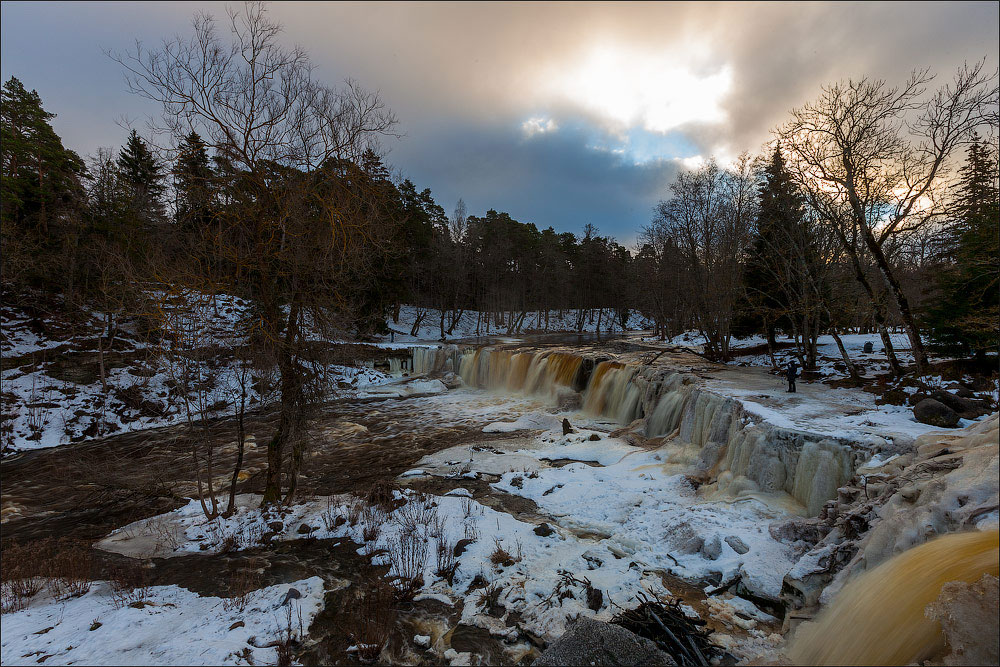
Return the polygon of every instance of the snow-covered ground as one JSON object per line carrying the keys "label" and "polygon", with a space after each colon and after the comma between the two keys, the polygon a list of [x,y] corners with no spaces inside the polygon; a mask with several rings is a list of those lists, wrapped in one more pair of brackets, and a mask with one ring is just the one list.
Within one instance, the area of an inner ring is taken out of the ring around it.
{"label": "snow-covered ground", "polygon": [[[596,333],[599,324],[601,333],[622,333],[621,324],[610,310],[605,310],[600,320],[597,313],[588,311],[584,316],[582,327],[578,327],[579,310],[573,309],[559,311],[550,311],[546,322],[545,312],[531,311],[526,315],[519,329],[510,333],[508,325],[485,320],[482,315],[476,311],[467,310],[462,312],[451,333],[446,333],[451,324],[451,313],[446,311],[445,318],[446,340],[468,339],[478,337],[498,337],[542,333]],[[399,343],[439,341],[441,337],[440,322],[441,310],[404,306],[400,309],[399,322],[389,319],[388,324],[391,334],[383,337],[384,341]],[[624,331],[637,331],[649,329],[653,324],[636,311],[631,311]],[[410,333],[419,316],[421,320],[416,335]]]}
{"label": "snow-covered ground", "polygon": [[[113,434],[176,424],[185,421],[191,408],[194,420],[231,414],[245,383],[251,410],[274,399],[268,382],[257,382],[257,372],[245,372],[238,361],[223,355],[196,361],[189,351],[203,349],[222,349],[238,342],[233,333],[250,303],[228,295],[170,295],[151,290],[149,297],[151,306],[172,335],[152,346],[138,338],[129,322],[118,327],[112,351],[105,350],[105,387],[100,378],[100,361],[97,339],[105,329],[102,318],[96,313],[75,318],[72,323],[27,315],[24,311],[4,307],[0,345],[5,363],[0,376],[0,445],[5,453],[55,446]],[[370,367],[330,364],[317,369],[331,391],[372,387],[392,381],[388,374]],[[200,391],[184,393],[178,389],[182,382],[201,387]]]}
{"label": "snow-covered ground", "polygon": [[[2,615],[1,661],[5,665],[49,664],[66,665],[239,665],[277,664],[277,649],[266,645],[280,640],[290,631],[293,638],[300,639],[300,628],[307,629],[324,604],[324,582],[319,576],[286,584],[267,587],[249,593],[241,610],[227,599],[199,595],[178,586],[151,586],[131,604],[117,603],[108,582],[92,582],[88,592],[78,597],[58,597],[47,591],[37,594],[26,609]],[[293,589],[299,593],[298,598],[288,592]]]}

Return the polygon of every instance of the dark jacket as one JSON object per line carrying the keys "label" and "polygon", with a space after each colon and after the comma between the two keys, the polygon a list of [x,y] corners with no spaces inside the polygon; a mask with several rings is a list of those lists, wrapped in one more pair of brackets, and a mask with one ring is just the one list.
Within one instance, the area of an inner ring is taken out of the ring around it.
{"label": "dark jacket", "polygon": [[792,379],[796,378],[798,374],[797,371],[798,367],[796,362],[792,361],[787,365],[786,375],[788,379]]}

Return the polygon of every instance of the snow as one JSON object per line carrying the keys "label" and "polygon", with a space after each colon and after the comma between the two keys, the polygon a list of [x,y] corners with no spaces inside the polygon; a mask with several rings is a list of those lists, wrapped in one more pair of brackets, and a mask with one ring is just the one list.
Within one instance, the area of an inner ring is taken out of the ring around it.
{"label": "snow", "polygon": [[[268,587],[250,593],[245,608],[241,611],[221,598],[198,595],[177,585],[150,587],[142,605],[116,607],[112,599],[110,585],[102,581],[92,583],[89,591],[82,596],[60,599],[46,592],[37,594],[26,609],[2,615],[2,664],[77,664],[100,665],[229,665],[274,664],[278,657],[274,648],[258,648],[278,639],[287,628],[290,609],[293,635],[299,637],[299,613],[305,629],[324,606],[324,582],[319,576],[307,579]],[[290,588],[298,590],[302,597],[281,605]]]}
{"label": "snow", "polygon": [[[397,345],[441,340],[440,319],[440,310],[407,305],[400,308],[399,322],[387,321],[391,333],[383,337],[383,344]],[[541,333],[583,333],[592,334],[597,332],[598,319],[596,312],[592,319],[587,311],[582,326],[578,327],[578,310],[548,311],[548,329],[544,312],[532,311],[525,316],[521,329],[512,333],[516,336]],[[483,314],[470,310],[463,311],[451,334],[446,333],[451,323],[451,311],[445,313],[445,340],[451,341],[484,337],[497,338],[506,336],[507,342],[516,342],[519,338],[511,337],[506,324],[499,325],[491,321],[487,324]],[[630,312],[625,331],[638,331],[650,329],[653,323],[634,310]],[[607,310],[601,319],[601,334],[623,333],[619,322]],[[417,317],[423,317],[415,335],[410,334]],[[480,326],[477,332],[477,320]]]}

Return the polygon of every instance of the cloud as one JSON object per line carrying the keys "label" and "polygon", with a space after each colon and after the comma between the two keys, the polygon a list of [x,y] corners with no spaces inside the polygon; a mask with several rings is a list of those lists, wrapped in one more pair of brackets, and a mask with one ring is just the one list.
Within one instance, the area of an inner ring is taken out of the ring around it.
{"label": "cloud", "polygon": [[[713,155],[722,159],[759,148],[793,108],[816,97],[822,84],[843,78],[871,75],[899,82],[915,67],[932,67],[945,80],[958,65],[987,56],[990,69],[998,64],[1000,5],[991,3],[286,3],[271,4],[269,12],[286,27],[281,39],[306,48],[317,65],[316,74],[332,84],[349,76],[378,91],[400,118],[406,137],[391,147],[391,161],[421,187],[430,187],[448,208],[462,195],[474,211],[493,206],[544,226],[577,231],[588,221],[626,237],[648,218],[650,206],[679,165]],[[125,92],[119,67],[101,54],[101,48],[126,49],[136,37],[150,45],[187,30],[195,5],[179,3],[2,3],[0,69],[5,79],[14,73],[41,94],[67,144],[83,153],[124,142],[125,133],[113,119],[159,111]],[[199,3],[197,7],[224,18],[223,3]]]}

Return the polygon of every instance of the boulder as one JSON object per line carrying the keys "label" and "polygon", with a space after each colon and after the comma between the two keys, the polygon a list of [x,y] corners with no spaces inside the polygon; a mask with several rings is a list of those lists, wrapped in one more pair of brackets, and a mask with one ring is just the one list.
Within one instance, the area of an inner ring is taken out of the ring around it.
{"label": "boulder", "polygon": [[566,632],[546,649],[533,664],[540,666],[575,665],[613,666],[618,667],[630,666],[677,665],[673,657],[659,649],[655,643],[619,626],[580,616],[568,626]]}
{"label": "boulder", "polygon": [[725,538],[725,542],[735,551],[740,555],[745,554],[750,550],[743,540],[737,536],[729,536]]}
{"label": "boulder", "polygon": [[706,541],[701,548],[701,552],[704,557],[710,560],[714,560],[718,559],[722,552],[721,541],[718,535],[714,535],[713,537]]}
{"label": "boulder", "polygon": [[562,430],[564,436],[569,434],[573,432],[572,426],[568,419],[564,418],[562,422]]}
{"label": "boulder", "polygon": [[959,422],[959,415],[949,407],[941,402],[930,397],[919,402],[913,409],[914,416],[919,422],[935,426],[946,428],[953,428],[957,426]]}
{"label": "boulder", "polygon": [[542,537],[546,537],[553,534],[554,530],[546,523],[542,523],[534,528],[533,532],[537,535]]}
{"label": "boulder", "polygon": [[938,389],[931,393],[930,398],[934,399],[950,408],[962,418],[973,419],[988,413],[988,409],[979,401],[973,400],[959,396],[950,392]]}

